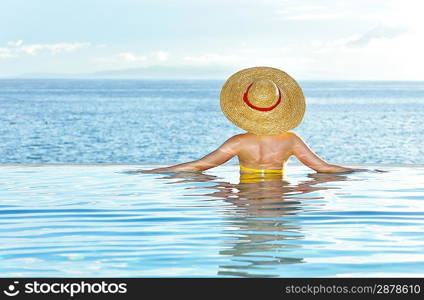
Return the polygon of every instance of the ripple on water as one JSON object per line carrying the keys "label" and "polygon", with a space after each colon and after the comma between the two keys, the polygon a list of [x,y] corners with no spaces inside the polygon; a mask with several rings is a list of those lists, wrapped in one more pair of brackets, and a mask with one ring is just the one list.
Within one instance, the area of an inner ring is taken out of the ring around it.
{"label": "ripple on water", "polygon": [[0,175],[0,258],[0,269],[4,276],[104,276],[130,276],[269,277],[357,276],[423,274],[424,260],[424,217],[422,168],[392,167],[389,173],[315,174],[300,166],[292,166],[286,181],[262,182],[240,184],[234,174],[238,171],[236,166],[224,166],[199,174],[146,174],[125,172],[141,166],[99,165],[66,166],[4,166]]}

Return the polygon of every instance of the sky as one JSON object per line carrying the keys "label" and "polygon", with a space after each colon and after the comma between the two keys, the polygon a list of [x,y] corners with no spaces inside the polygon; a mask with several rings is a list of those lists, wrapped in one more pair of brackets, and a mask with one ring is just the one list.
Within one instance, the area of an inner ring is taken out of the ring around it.
{"label": "sky", "polygon": [[424,1],[414,0],[314,0],[204,0],[200,1],[178,0],[146,1],[140,0],[0,0],[0,77],[9,77],[31,73],[45,73],[74,74],[157,66],[180,66],[198,68],[227,67],[235,71],[244,67],[265,66],[280,68],[299,80],[424,80],[422,56],[424,52]]}

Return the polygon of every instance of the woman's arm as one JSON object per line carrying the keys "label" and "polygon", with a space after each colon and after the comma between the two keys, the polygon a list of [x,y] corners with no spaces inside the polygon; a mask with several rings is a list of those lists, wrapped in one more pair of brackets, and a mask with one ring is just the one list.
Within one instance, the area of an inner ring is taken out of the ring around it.
{"label": "woman's arm", "polygon": [[237,135],[230,138],[226,141],[218,148],[201,159],[164,168],[158,168],[150,170],[144,170],[139,172],[146,173],[175,172],[186,172],[201,171],[209,169],[220,165],[231,159],[233,157],[238,154],[240,145],[240,140]]}
{"label": "woman's arm", "polygon": [[365,171],[368,169],[358,169],[350,168],[328,163],[312,151],[300,137],[296,134],[292,132],[293,140],[293,145],[292,152],[294,156],[305,165],[314,170],[318,172],[329,173],[335,173],[351,171]]}

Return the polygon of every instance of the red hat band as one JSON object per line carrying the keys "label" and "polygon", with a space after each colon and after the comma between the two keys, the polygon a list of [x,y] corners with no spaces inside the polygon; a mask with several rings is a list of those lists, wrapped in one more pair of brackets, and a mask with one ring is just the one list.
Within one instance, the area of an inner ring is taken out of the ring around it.
{"label": "red hat band", "polygon": [[251,103],[248,98],[248,93],[250,89],[253,84],[253,81],[247,88],[244,94],[243,95],[243,99],[246,104],[253,109],[260,111],[270,111],[277,107],[281,101],[281,92],[279,87],[277,86],[278,91],[279,95],[277,102],[273,105],[269,107],[264,107],[266,108],[256,106]]}

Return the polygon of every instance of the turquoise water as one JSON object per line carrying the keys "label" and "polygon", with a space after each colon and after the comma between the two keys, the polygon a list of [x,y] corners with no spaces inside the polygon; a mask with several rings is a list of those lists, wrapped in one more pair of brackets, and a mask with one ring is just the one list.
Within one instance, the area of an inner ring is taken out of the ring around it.
{"label": "turquoise water", "polygon": [[[214,150],[232,135],[242,132],[224,117],[219,107],[219,93],[224,81],[202,80],[182,80],[178,81],[151,80],[15,80],[0,80],[0,163],[112,163],[165,164],[182,162],[199,158]],[[306,95],[307,110],[302,124],[294,130],[324,159],[341,164],[384,163],[407,164],[422,164],[424,155],[422,144],[424,137],[424,82],[331,81],[308,81],[300,83]]]}
{"label": "turquoise water", "polygon": [[52,276],[77,277],[87,276],[102,277],[300,277],[347,276],[351,277],[424,276],[424,166],[363,166],[388,170],[387,173],[363,172],[348,174],[317,174],[301,165],[289,165],[285,181],[240,183],[237,166],[227,165],[196,174],[183,173],[153,174],[132,173],[127,171],[152,167],[137,165],[0,165],[0,275],[6,277],[48,277]]}
{"label": "turquoise water", "polygon": [[[199,174],[145,174],[126,172],[130,170],[197,159],[212,151],[228,138],[242,131],[229,122],[219,110],[219,93],[224,80],[30,80],[0,79],[0,275],[8,277],[88,276],[221,277],[229,276],[242,277],[424,276],[424,167],[415,165],[423,163],[424,82],[332,81],[312,81],[300,82],[306,96],[307,110],[302,124],[294,130],[308,143],[315,152],[331,163],[388,169],[387,173],[364,172],[345,175],[317,174],[290,159],[287,180],[275,182],[240,183],[237,167],[232,159],[227,165]],[[100,164],[70,164],[66,163],[104,163]]]}

